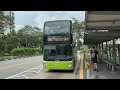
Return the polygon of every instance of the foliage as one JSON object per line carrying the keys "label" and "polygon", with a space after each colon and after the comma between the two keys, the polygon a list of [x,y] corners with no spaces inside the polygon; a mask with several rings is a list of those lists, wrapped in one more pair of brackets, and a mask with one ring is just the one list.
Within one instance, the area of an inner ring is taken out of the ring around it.
{"label": "foliage", "polygon": [[86,53],[88,52],[85,50],[80,50],[80,52],[81,54]]}
{"label": "foliage", "polygon": [[79,40],[77,40],[77,47],[79,50],[82,45],[82,42]]}
{"label": "foliage", "polygon": [[11,30],[11,32],[6,35],[5,35],[2,37],[0,37],[0,55],[2,54],[9,53],[10,56],[12,50],[15,48],[26,47],[30,47],[32,48],[35,47],[33,48],[37,47],[42,48],[43,44],[43,36],[40,28],[36,27],[33,27],[29,25],[24,25],[26,26],[22,28],[16,32],[15,30]]}
{"label": "foliage", "polygon": [[5,42],[4,37],[0,37],[0,55],[3,55],[5,47]]}
{"label": "foliage", "polygon": [[84,26],[84,21],[80,21],[74,18],[73,19],[73,24],[72,25],[73,33],[76,33],[77,34],[77,38],[80,39],[80,38],[83,39],[84,34],[84,30],[85,24]]}
{"label": "foliage", "polygon": [[[14,26],[14,17],[13,17],[9,15],[4,15],[4,12],[2,11],[0,11],[0,36],[1,35],[1,34],[4,34],[4,30],[7,28],[12,28],[10,27]],[[6,37],[3,35],[1,36],[0,37],[0,55],[4,54],[6,52],[6,48],[7,44]]]}
{"label": "foliage", "polygon": [[16,30],[12,30],[11,32],[7,34],[6,39],[6,53],[7,51],[10,55],[11,50],[18,47],[20,43],[20,41],[19,37],[18,37],[16,32],[14,31]]}
{"label": "foliage", "polygon": [[21,46],[26,47],[42,47],[43,41],[42,43],[43,39],[43,35],[42,34],[44,33],[42,33],[40,28],[36,27],[33,27],[29,25],[26,25],[18,31],[18,36],[20,39]]}
{"label": "foliage", "polygon": [[4,15],[4,12],[2,11],[0,11],[0,30],[3,30],[3,28],[10,28],[10,26],[14,26],[14,17],[13,17],[9,15]]}
{"label": "foliage", "polygon": [[28,48],[23,47],[21,48],[14,48],[11,52],[13,55],[18,56],[32,56],[37,54],[41,54],[42,52],[43,51],[39,48],[30,48],[26,47]]}
{"label": "foliage", "polygon": [[84,35],[84,30],[85,24],[84,26],[84,21],[80,21],[74,18],[73,19],[72,29],[73,31],[75,40],[74,38],[75,41],[74,42],[77,40],[77,43],[74,44],[77,44],[77,49],[80,49],[80,46],[82,46],[82,41],[81,43],[80,39],[83,39]]}

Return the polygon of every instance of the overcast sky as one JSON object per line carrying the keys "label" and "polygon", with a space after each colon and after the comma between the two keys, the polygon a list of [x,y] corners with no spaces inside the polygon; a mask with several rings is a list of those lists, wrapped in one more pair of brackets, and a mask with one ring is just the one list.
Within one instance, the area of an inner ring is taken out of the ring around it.
{"label": "overcast sky", "polygon": [[44,23],[45,21],[56,20],[72,20],[72,18],[75,18],[82,21],[83,19],[84,21],[85,13],[84,11],[15,11],[15,22],[16,30],[17,30],[25,25],[28,25],[37,26],[41,28],[43,28]]}

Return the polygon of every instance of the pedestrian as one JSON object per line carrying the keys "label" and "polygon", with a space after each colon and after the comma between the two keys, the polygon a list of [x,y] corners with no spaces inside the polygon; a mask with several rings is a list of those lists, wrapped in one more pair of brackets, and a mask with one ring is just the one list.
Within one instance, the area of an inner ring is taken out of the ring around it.
{"label": "pedestrian", "polygon": [[97,67],[98,59],[99,59],[98,56],[98,52],[95,48],[95,47],[92,48],[91,59],[94,65],[94,70],[92,71],[97,71],[98,73],[98,65]]}

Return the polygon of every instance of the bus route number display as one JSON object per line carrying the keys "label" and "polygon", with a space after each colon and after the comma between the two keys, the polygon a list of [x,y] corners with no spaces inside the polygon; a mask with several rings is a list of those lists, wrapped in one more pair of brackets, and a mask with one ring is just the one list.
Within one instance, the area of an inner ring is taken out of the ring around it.
{"label": "bus route number display", "polygon": [[59,37],[48,37],[47,41],[51,42],[56,41],[69,41],[69,37],[61,37],[63,38]]}

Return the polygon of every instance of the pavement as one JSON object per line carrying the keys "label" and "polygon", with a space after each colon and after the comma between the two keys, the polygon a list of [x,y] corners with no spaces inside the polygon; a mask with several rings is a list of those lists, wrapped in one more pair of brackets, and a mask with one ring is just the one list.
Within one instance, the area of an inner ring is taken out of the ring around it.
{"label": "pavement", "polygon": [[[120,70],[119,69],[115,69],[115,71],[110,70],[112,69],[107,68],[107,67],[106,63],[102,62],[101,62],[99,63],[98,64],[98,68],[99,72],[95,71],[93,71],[93,63],[91,66],[91,76],[97,76],[99,80],[100,79],[120,79]],[[87,73],[85,69],[84,68],[84,72],[85,74],[84,79],[87,79]]]}
{"label": "pavement", "polygon": [[93,68],[91,71],[92,75],[97,75],[98,77],[98,79],[120,79],[120,70],[119,69],[115,69],[115,71],[110,70],[112,69],[107,68],[107,67],[106,63],[100,63],[99,62],[98,67],[99,72],[93,71]]}

